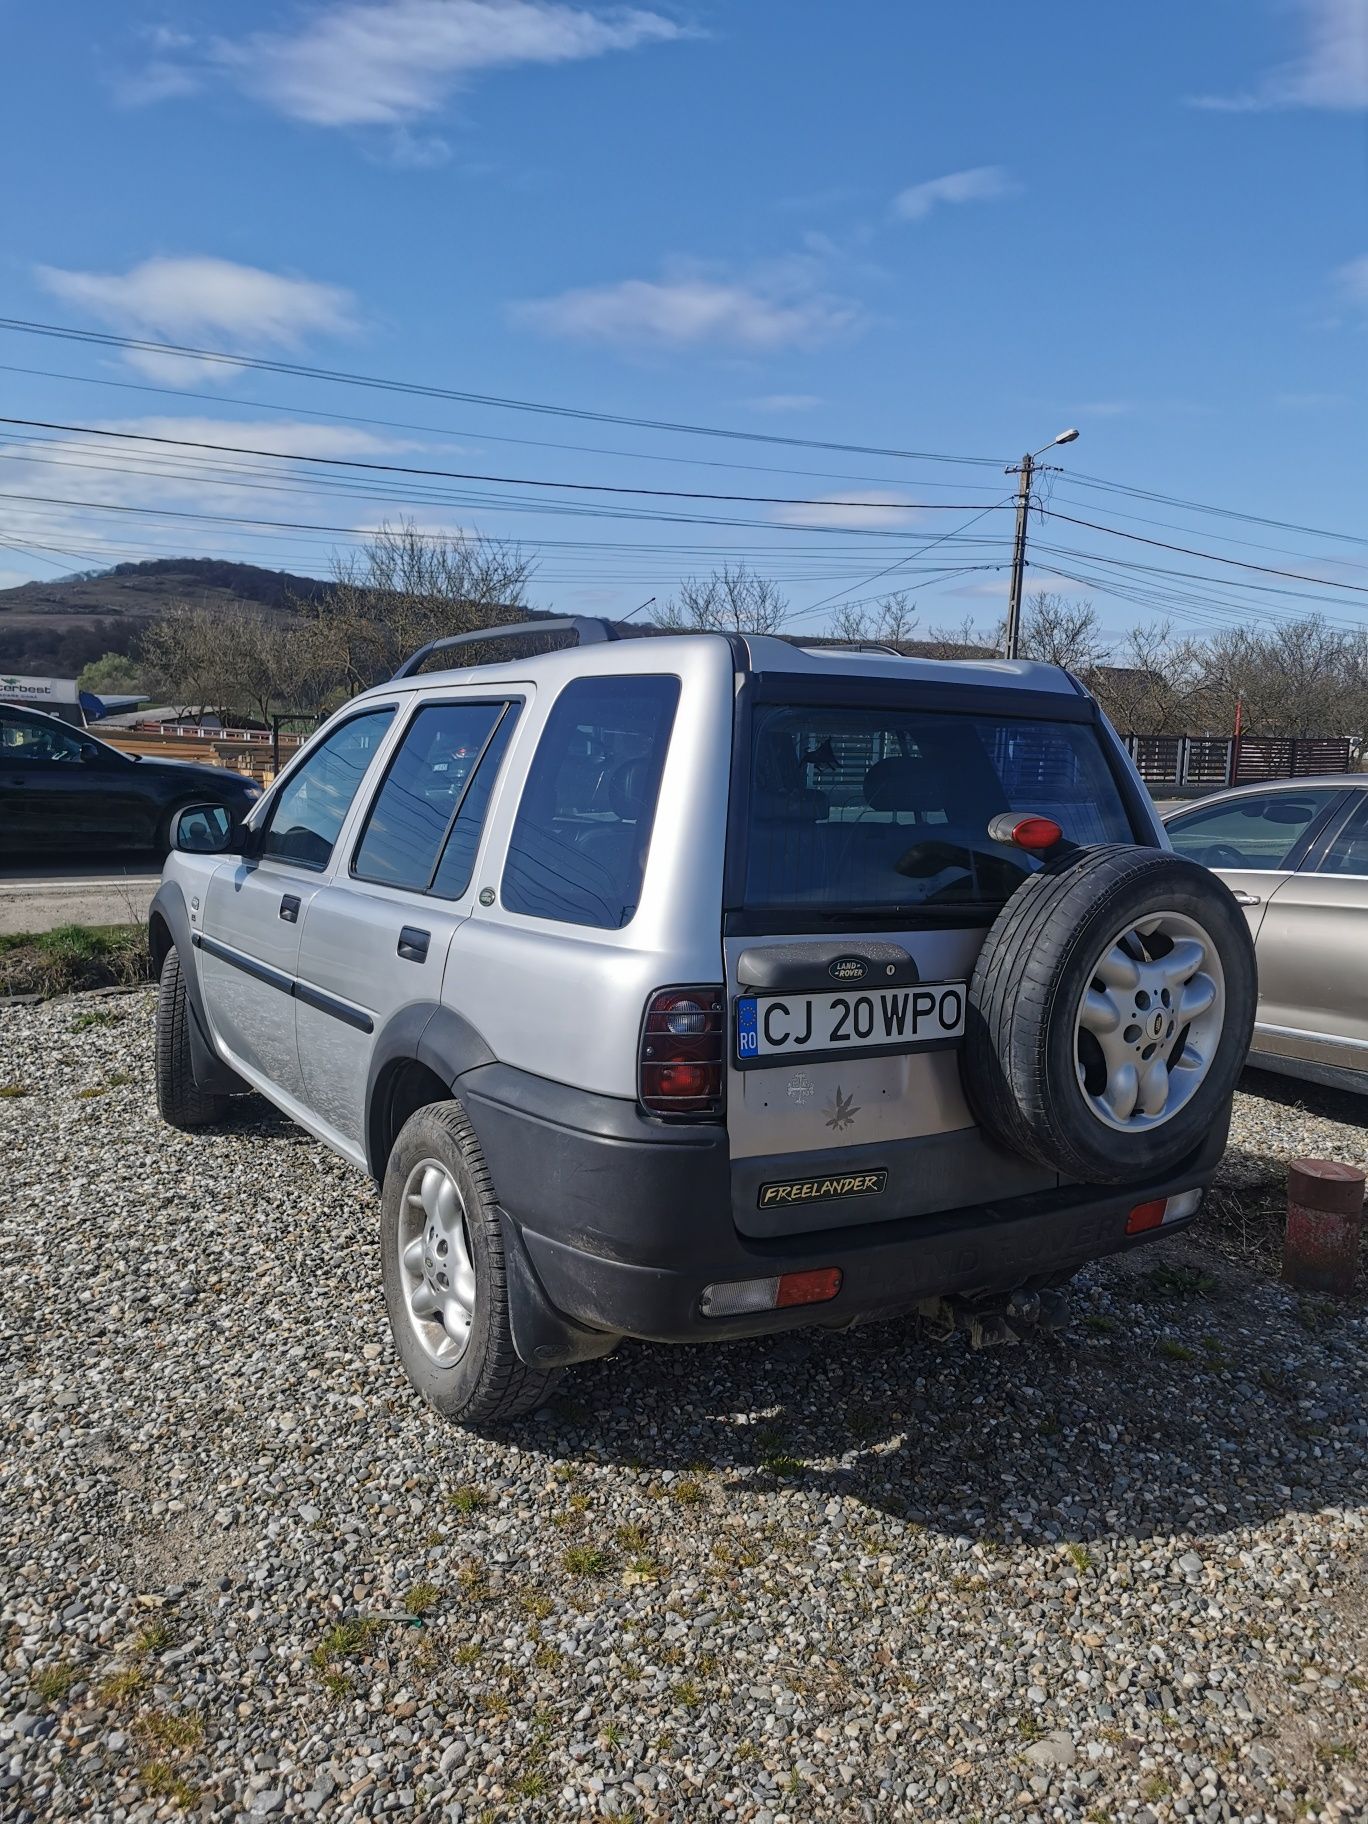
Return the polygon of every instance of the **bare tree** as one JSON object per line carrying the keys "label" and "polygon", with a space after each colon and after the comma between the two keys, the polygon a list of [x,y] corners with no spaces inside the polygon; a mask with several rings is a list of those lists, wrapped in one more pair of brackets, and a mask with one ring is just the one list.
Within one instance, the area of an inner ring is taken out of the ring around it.
{"label": "bare tree", "polygon": [[1200,640],[1176,637],[1170,622],[1134,625],[1106,662],[1097,666],[1088,681],[1114,725],[1124,733],[1155,734],[1197,732],[1189,726],[1198,707],[1198,685],[1203,649]]}
{"label": "bare tree", "polygon": [[427,535],[408,522],[383,527],[358,551],[334,562],[332,586],[319,602],[300,607],[313,643],[315,669],[333,672],[348,695],[392,673],[405,658],[432,639],[519,619],[527,604],[527,585],[535,565],[518,546],[477,536]]}
{"label": "bare tree", "polygon": [[843,605],[835,610],[832,619],[832,632],[839,639],[853,643],[867,642],[889,645],[900,651],[912,645],[912,637],[917,624],[915,606],[909,604],[906,592],[895,592],[867,606],[856,604]]}
{"label": "bare tree", "polygon": [[153,690],[187,711],[214,712],[226,721],[246,713],[266,724],[273,714],[317,711],[327,698],[333,678],[318,667],[316,650],[307,630],[297,624],[247,609],[211,609],[174,604],[147,628],[141,643],[142,663]]}
{"label": "bare tree", "polygon": [[967,615],[958,627],[933,626],[928,629],[926,639],[918,643],[918,652],[924,656],[947,660],[992,658],[1001,652],[1006,622],[999,622],[991,632],[982,632],[971,617]]}
{"label": "bare tree", "polygon": [[681,583],[677,596],[670,599],[657,616],[657,624],[674,632],[727,631],[765,634],[778,632],[788,612],[788,603],[773,582],[752,572],[743,562],[733,566],[729,564],[704,579],[692,577]]}
{"label": "bare tree", "polygon": [[1061,666],[1086,679],[1106,657],[1107,647],[1101,631],[1100,618],[1091,601],[1073,601],[1057,592],[1037,591],[1026,599],[1020,643],[1022,656]]}

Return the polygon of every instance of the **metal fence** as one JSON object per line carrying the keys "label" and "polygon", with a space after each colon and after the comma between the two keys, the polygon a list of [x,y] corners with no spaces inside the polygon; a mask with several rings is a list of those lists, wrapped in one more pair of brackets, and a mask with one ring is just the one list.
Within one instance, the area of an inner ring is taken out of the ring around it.
{"label": "metal fence", "polygon": [[1130,735],[1125,742],[1147,787],[1201,788],[1214,789],[1227,785],[1351,771],[1352,747],[1348,737],[1237,737]]}

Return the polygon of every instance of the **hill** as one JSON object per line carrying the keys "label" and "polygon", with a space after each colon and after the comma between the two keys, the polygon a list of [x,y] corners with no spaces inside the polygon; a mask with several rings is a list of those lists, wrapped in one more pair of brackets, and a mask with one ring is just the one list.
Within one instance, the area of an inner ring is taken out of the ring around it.
{"label": "hill", "polygon": [[329,586],[318,579],[217,559],[172,558],[121,564],[110,569],[33,582],[0,591],[0,672],[75,677],[85,664],[109,651],[131,653],[143,627],[177,601],[205,607],[246,607],[269,613],[287,613],[291,600],[314,600]]}

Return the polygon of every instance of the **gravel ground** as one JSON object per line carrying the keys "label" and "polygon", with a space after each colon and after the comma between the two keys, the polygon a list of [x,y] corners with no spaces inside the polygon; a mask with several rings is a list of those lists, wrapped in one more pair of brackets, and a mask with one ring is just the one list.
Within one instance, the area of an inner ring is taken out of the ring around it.
{"label": "gravel ground", "polygon": [[1310,1090],[1242,1095],[1221,1210],[1205,1231],[1090,1270],[1067,1335],[990,1353],[920,1343],[907,1325],[687,1352],[631,1346],[567,1379],[557,1405],[496,1442],[445,1430],[408,1394],[388,1344],[375,1257],[376,1200],[366,1182],[273,1114],[252,1106],[232,1129],[189,1140],[156,1122],[150,1083],[152,997],[142,992],[0,1011],[0,1107],[0,1142],[10,1166],[0,1232],[0,1813],[5,1819],[414,1815],[426,1818],[851,1819],[1333,1820],[1368,1817],[1368,1369],[1364,1305],[1306,1301],[1278,1285],[1236,1215],[1298,1150],[1368,1156],[1363,1109]]}

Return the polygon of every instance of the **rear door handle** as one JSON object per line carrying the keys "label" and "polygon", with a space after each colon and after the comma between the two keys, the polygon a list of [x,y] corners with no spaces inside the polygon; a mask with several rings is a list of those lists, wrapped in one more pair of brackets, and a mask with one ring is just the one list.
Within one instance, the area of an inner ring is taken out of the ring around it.
{"label": "rear door handle", "polygon": [[279,907],[279,917],[284,921],[293,923],[297,921],[301,904],[299,896],[287,894],[282,897]]}
{"label": "rear door handle", "polygon": [[430,932],[410,926],[403,926],[400,932],[397,947],[397,953],[400,958],[420,963],[426,961],[430,940]]}
{"label": "rear door handle", "polygon": [[1249,893],[1241,889],[1233,889],[1233,896],[1237,904],[1246,907],[1255,906],[1262,903],[1261,896]]}

